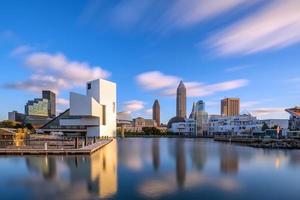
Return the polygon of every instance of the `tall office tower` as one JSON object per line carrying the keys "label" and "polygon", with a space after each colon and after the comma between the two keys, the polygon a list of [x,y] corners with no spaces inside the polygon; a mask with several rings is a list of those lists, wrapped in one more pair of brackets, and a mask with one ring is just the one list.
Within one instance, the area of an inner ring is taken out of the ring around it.
{"label": "tall office tower", "polygon": [[153,120],[155,120],[157,124],[157,126],[160,126],[160,105],[158,100],[156,99],[154,102],[152,109],[152,112]]}
{"label": "tall office tower", "polygon": [[56,94],[51,91],[47,90],[43,90],[45,91],[42,91],[42,97],[43,99],[47,99],[48,101],[48,116],[52,118],[56,116]]}
{"label": "tall office tower", "polygon": [[193,103],[193,106],[192,111],[189,117],[190,119],[194,119],[196,123],[195,134],[196,136],[202,135],[202,136],[207,134],[208,132],[208,114],[209,113],[205,112],[205,104],[203,100],[199,100],[197,103]]}
{"label": "tall office tower", "polygon": [[221,115],[224,116],[238,116],[240,113],[240,99],[238,98],[226,98],[221,100]]}
{"label": "tall office tower", "polygon": [[176,106],[176,116],[179,117],[186,118],[186,88],[183,82],[181,81],[177,89]]}

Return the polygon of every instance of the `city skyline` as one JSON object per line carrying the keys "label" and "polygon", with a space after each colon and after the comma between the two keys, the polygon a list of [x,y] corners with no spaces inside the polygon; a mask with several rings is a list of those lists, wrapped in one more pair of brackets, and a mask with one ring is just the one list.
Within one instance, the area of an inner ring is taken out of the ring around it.
{"label": "city skyline", "polygon": [[[165,123],[176,113],[175,97],[177,84],[182,80],[187,88],[187,114],[191,111],[192,103],[201,100],[205,101],[208,114],[220,114],[220,100],[226,97],[237,97],[241,99],[241,111],[247,110],[260,118],[288,118],[288,114],[284,109],[299,105],[299,96],[300,70],[297,56],[299,55],[299,26],[300,18],[298,12],[299,2],[290,0],[284,3],[276,1],[248,3],[236,1],[225,1],[220,7],[206,2],[206,7],[195,7],[196,1],[192,1],[187,5],[183,5],[181,1],[163,2],[155,12],[149,14],[156,5],[151,1],[133,1],[117,2],[102,1],[101,6],[92,1],[80,1],[73,3],[71,9],[69,1],[61,2],[57,8],[58,1],[24,3],[11,1],[2,3],[0,15],[2,19],[0,23],[0,42],[1,46],[0,65],[4,71],[0,78],[1,105],[0,120],[6,119],[9,111],[16,110],[23,113],[23,107],[27,100],[32,99],[43,90],[53,90],[57,95],[58,111],[61,112],[68,108],[68,91],[84,92],[85,88],[81,87],[82,83],[98,78],[105,78],[118,84],[118,111],[129,111],[134,117],[141,116],[151,117],[153,99],[160,99],[161,121]],[[259,31],[254,35],[247,35],[250,26]],[[271,24],[270,29],[266,30],[261,26],[260,21]],[[272,18],[274,14],[283,19],[281,23]],[[184,12],[185,7],[194,8],[188,13]],[[156,23],[156,17],[161,17],[160,23]],[[19,3],[22,9],[15,9]],[[281,39],[276,37],[280,33]],[[291,29],[294,35],[290,35]]]}

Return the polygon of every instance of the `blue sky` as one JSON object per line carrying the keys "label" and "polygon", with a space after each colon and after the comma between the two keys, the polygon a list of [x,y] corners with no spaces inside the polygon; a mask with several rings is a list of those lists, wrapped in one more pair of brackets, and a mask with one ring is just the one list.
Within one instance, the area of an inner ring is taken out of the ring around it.
{"label": "blue sky", "polygon": [[24,105],[28,100],[40,96],[41,89],[51,89],[57,92],[58,100],[58,110],[61,111],[68,107],[67,100],[70,91],[84,92],[85,82],[97,78],[104,78],[118,83],[118,111],[130,111],[133,117],[138,116],[151,117],[150,109],[155,99],[160,99],[162,120],[164,123],[175,114],[175,90],[180,80],[186,82],[188,97],[188,114],[193,101],[204,100],[209,114],[218,114],[220,110],[220,99],[224,97],[241,97],[241,108],[261,118],[288,118],[288,114],[282,109],[300,104],[300,0],[271,0],[267,1],[259,0],[252,1],[240,0],[168,0],[164,1],[146,0],[133,0],[119,1],[113,0],[73,1],[69,0],[61,1],[56,0],[42,1],[0,1],[0,64],[2,71],[0,76],[1,110],[0,119],[7,119],[7,111],[16,110],[24,113]]}

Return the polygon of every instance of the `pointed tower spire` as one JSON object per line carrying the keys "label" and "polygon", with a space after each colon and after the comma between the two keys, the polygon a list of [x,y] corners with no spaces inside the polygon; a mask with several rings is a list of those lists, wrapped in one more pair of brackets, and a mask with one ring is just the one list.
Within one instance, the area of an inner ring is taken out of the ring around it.
{"label": "pointed tower spire", "polygon": [[195,102],[193,102],[192,110],[189,117],[190,119],[194,119],[195,117],[195,111],[196,113],[195,106]]}

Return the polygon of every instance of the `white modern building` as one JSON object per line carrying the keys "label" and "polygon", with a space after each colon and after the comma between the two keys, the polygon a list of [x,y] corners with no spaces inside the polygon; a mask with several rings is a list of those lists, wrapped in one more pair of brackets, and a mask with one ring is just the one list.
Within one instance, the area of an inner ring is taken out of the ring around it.
{"label": "white modern building", "polygon": [[195,131],[196,123],[194,119],[184,119],[183,121],[177,122],[172,123],[170,128],[169,129],[170,132],[176,133],[180,135],[195,135]]}
{"label": "white modern building", "polygon": [[233,116],[229,116],[211,115],[209,121],[209,135],[220,134],[231,134],[235,135],[248,134],[252,132],[259,131],[261,131],[262,126],[259,120],[255,117],[251,115],[248,115],[244,114],[246,115]]}
{"label": "white modern building", "polygon": [[87,83],[86,90],[86,94],[84,95],[71,92],[69,98],[70,104],[70,108],[47,124],[41,128],[46,132],[57,131],[67,133],[82,133],[89,137],[94,136],[102,136],[115,137],[116,135],[116,84],[112,82],[102,79],[98,79]]}
{"label": "white modern building", "polygon": [[265,124],[264,123],[268,125],[269,128],[271,128],[275,126],[279,126],[280,128],[281,129],[286,130],[288,129],[289,121],[288,119],[263,119],[265,120],[260,120],[261,124]]}

